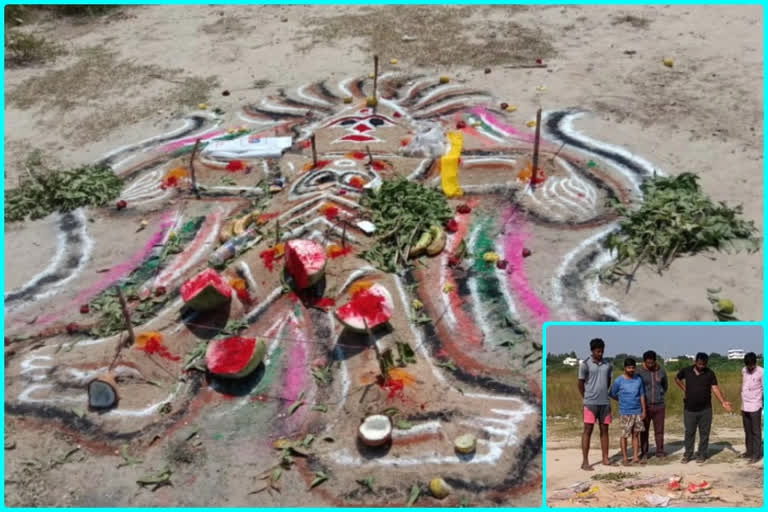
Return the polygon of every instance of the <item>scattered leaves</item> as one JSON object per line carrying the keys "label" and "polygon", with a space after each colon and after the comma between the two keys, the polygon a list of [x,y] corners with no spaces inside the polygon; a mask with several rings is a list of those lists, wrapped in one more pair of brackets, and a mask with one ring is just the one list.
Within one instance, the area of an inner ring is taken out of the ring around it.
{"label": "scattered leaves", "polygon": [[409,344],[401,342],[396,342],[396,346],[398,354],[397,364],[400,366],[404,366],[408,364],[416,364],[416,359],[415,354],[413,350]]}
{"label": "scattered leaves", "polygon": [[298,396],[295,402],[290,406],[288,416],[292,416],[301,406],[305,405],[305,401],[303,399],[305,394],[303,390]]}
{"label": "scattered leaves", "polygon": [[444,361],[437,361],[435,364],[440,367],[445,368],[451,371],[455,371],[458,369],[457,368],[452,360],[448,360]]}
{"label": "scattered leaves", "polygon": [[33,153],[24,164],[27,175],[22,177],[18,188],[6,191],[5,222],[14,222],[21,221],[28,217],[33,220],[45,217],[54,212],[68,212],[84,206],[104,206],[119,196],[123,185],[122,181],[109,167],[89,165],[67,170],[50,169],[44,166],[39,153]]}
{"label": "scattered leaves", "polygon": [[418,235],[427,230],[434,224],[441,225],[453,217],[453,213],[441,191],[403,178],[385,180],[375,193],[363,196],[361,205],[370,210],[371,220],[376,226],[378,232],[383,234],[377,238],[373,247],[361,253],[361,257],[385,272],[398,272],[409,267],[407,258],[410,247]]}
{"label": "scattered leaves", "polygon": [[404,419],[400,419],[396,422],[395,426],[397,429],[404,430],[408,430],[412,428],[413,424],[410,422]]}
{"label": "scattered leaves", "polygon": [[162,487],[168,485],[172,485],[170,479],[172,475],[172,470],[167,467],[158,473],[147,475],[140,478],[135,482],[142,487],[149,486],[154,486],[152,490],[153,492]]}
{"label": "scattered leaves", "polygon": [[366,488],[370,493],[375,494],[374,487],[375,481],[375,477],[369,476],[364,478],[356,480],[356,483]]}
{"label": "scattered leaves", "polygon": [[120,448],[120,454],[123,460],[117,467],[118,468],[129,466],[137,464],[142,464],[143,460],[133,457],[128,454],[128,445],[122,445]]}
{"label": "scattered leaves", "polygon": [[407,506],[409,507],[413,506],[420,496],[421,494],[421,489],[419,485],[418,484],[414,484],[411,489],[409,498],[407,502]]}
{"label": "scattered leaves", "polygon": [[328,480],[328,475],[321,471],[317,471],[319,472],[315,472],[315,478],[311,483],[309,488],[311,489],[323,483]]}
{"label": "scattered leaves", "polygon": [[624,277],[628,281],[627,292],[638,268],[643,264],[653,264],[660,275],[677,256],[694,254],[711,249],[728,252],[745,249],[750,253],[759,250],[760,242],[754,222],[741,220],[742,206],[730,208],[723,202],[716,204],[702,192],[697,182],[699,178],[691,172],[672,177],[654,177],[644,182],[640,187],[645,199],[638,209],[624,204],[614,197],[609,201],[622,218],[619,230],[610,234],[603,243],[605,247],[616,252],[617,258],[614,264],[600,272],[602,279],[612,283]]}

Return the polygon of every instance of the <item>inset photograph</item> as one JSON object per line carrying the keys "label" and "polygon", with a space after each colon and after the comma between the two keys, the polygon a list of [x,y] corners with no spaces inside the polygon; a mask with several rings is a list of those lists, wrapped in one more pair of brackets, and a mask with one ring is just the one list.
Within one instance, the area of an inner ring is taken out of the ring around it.
{"label": "inset photograph", "polygon": [[764,387],[762,326],[752,325],[677,325],[590,324],[548,326],[545,333],[546,369],[546,503],[552,507],[687,507],[694,506],[761,507],[763,502],[763,415]]}

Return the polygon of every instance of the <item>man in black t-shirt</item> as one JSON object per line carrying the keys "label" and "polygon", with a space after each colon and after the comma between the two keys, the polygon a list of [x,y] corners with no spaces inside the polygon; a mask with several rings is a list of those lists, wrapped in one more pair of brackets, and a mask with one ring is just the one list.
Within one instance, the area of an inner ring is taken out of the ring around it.
{"label": "man in black t-shirt", "polygon": [[712,422],[712,405],[711,396],[713,392],[723,406],[728,412],[732,411],[730,402],[726,401],[718,385],[715,373],[707,367],[708,357],[706,353],[697,353],[694,365],[682,369],[677,373],[675,381],[684,394],[684,404],[685,452],[681,463],[688,463],[693,457],[696,433],[697,427],[699,432],[699,449],[697,453],[697,462],[701,463],[706,462],[709,436]]}

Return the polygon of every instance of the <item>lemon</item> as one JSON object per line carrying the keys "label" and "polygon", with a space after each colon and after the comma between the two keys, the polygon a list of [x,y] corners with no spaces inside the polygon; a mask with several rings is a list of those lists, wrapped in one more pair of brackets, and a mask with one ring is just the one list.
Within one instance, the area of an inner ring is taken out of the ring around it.
{"label": "lemon", "polygon": [[450,78],[447,76],[441,76],[439,80],[440,83],[442,84],[446,84],[450,82]]}
{"label": "lemon", "polygon": [[399,62],[399,60],[394,58],[390,60],[390,64],[393,65],[397,65]]}
{"label": "lemon", "polygon": [[491,263],[495,263],[499,261],[500,257],[497,252],[490,251],[486,252],[483,256],[484,261]]}
{"label": "lemon", "polygon": [[718,310],[721,312],[729,315],[733,313],[735,309],[734,303],[729,299],[719,299],[717,303]]}
{"label": "lemon", "polygon": [[350,96],[348,96],[344,98],[343,101],[345,104],[349,104],[353,102],[353,98]]}
{"label": "lemon", "polygon": [[666,58],[663,60],[663,64],[667,67],[673,67],[674,63],[674,61],[670,58]]}
{"label": "lemon", "polygon": [[438,499],[442,499],[446,497],[450,494],[451,489],[445,481],[441,478],[435,478],[430,481],[429,488],[431,493],[434,497]]}
{"label": "lemon", "polygon": [[366,101],[366,105],[369,107],[374,107],[376,106],[378,102],[376,98],[374,97],[368,97]]}

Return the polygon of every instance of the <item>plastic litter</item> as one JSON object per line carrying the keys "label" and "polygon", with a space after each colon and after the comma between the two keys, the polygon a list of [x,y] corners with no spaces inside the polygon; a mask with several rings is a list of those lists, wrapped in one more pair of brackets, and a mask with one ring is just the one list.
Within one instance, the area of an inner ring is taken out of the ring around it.
{"label": "plastic litter", "polygon": [[412,138],[408,145],[400,149],[400,153],[406,156],[412,157],[435,158],[444,155],[447,149],[446,137],[442,128],[439,124],[430,122],[416,124],[416,133]]}
{"label": "plastic litter", "polygon": [[666,507],[669,505],[670,499],[669,497],[664,497],[654,493],[652,493],[645,496],[646,502],[655,507]]}
{"label": "plastic litter", "polygon": [[238,159],[261,158],[277,158],[281,156],[285,150],[291,147],[292,143],[292,137],[264,137],[262,138],[252,135],[245,137],[240,137],[235,139],[222,141],[214,141],[208,144],[202,151],[203,155],[219,159]]}

